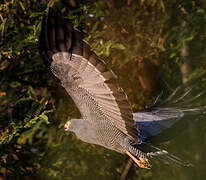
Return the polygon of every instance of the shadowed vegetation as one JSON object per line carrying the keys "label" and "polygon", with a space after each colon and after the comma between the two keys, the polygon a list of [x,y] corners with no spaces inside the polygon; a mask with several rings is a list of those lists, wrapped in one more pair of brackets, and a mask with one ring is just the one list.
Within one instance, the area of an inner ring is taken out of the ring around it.
{"label": "shadowed vegetation", "polygon": [[[149,106],[160,92],[164,91],[164,97],[171,93],[177,86],[191,78],[196,77],[206,66],[206,3],[202,0],[184,0],[180,1],[172,0],[135,0],[114,0],[108,1],[94,0],[55,0],[51,1],[43,0],[23,0],[19,1],[13,0],[3,0],[0,6],[0,78],[0,179],[119,179],[126,162],[127,157],[98,146],[86,144],[80,141],[72,134],[66,134],[63,129],[63,125],[68,119],[81,117],[78,110],[59,83],[52,75],[39,57],[38,48],[38,39],[41,26],[41,20],[48,5],[58,8],[73,22],[74,26],[83,31],[85,39],[95,51],[119,77],[119,83],[127,94],[134,111],[142,110]],[[203,179],[205,171],[206,124],[204,117],[194,124],[194,122],[189,123],[188,128],[182,127],[183,133],[176,138],[166,142],[161,146],[170,152],[190,161],[194,164],[194,168],[182,168],[164,165],[161,161],[154,161],[152,171],[132,167],[127,179]],[[203,77],[196,86],[197,92],[204,92],[206,88],[206,81]],[[201,99],[200,104],[205,104],[205,99]]]}

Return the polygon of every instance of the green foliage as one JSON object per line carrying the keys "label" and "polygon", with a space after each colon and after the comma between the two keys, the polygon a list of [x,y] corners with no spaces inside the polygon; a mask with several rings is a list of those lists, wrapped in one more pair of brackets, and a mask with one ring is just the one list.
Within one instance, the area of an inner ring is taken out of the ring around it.
{"label": "green foliage", "polygon": [[[35,131],[41,128],[41,124],[44,123],[49,124],[48,117],[47,118],[46,114],[52,111],[50,110],[45,110],[41,113],[45,105],[45,101],[40,104],[36,102],[33,102],[31,108],[29,111],[25,116],[25,119],[22,121],[15,123],[16,122],[12,122],[9,124],[9,128],[8,128],[4,131],[1,134],[0,140],[0,144],[5,144],[9,143],[16,138],[19,138],[19,135],[20,136],[24,136],[24,134],[28,134],[27,132],[31,130],[26,130],[30,128],[31,128],[34,134],[35,132]],[[21,137],[20,137],[21,138],[17,141],[22,142]],[[21,132],[24,131],[26,132]]]}
{"label": "green foliage", "polygon": [[[157,88],[149,88],[145,91],[139,81],[142,77],[140,69],[144,66],[143,72],[147,71],[149,75],[147,79],[148,84],[154,82],[162,88],[169,94],[181,81],[182,75],[180,69],[183,62],[183,49],[186,45],[189,58],[193,60],[191,66],[194,70],[191,77],[196,77],[206,65],[206,45],[205,41],[206,33],[206,13],[204,1],[184,0],[180,1],[172,0],[150,0],[132,1],[128,0],[122,1],[104,1],[100,0],[94,1],[71,0],[65,1],[56,0],[52,1],[42,0],[12,0],[8,1],[3,0],[0,6],[0,32],[1,36],[0,47],[0,144],[0,176],[6,176],[10,179],[21,179],[29,177],[33,179],[86,179],[119,179],[126,159],[121,155],[94,145],[90,145],[80,142],[73,135],[64,133],[63,126],[66,121],[72,118],[78,118],[80,115],[76,107],[63,89],[47,70],[39,56],[38,51],[38,39],[43,14],[48,5],[66,9],[65,15],[72,20],[74,26],[82,30],[85,34],[85,40],[89,42],[93,50],[106,61],[108,65],[119,77],[119,82],[128,95],[129,99],[134,110],[141,110],[148,106],[154,98],[151,93],[152,89],[155,95]],[[163,175],[169,179],[174,179],[172,175],[179,171],[168,171],[167,167],[163,167],[157,161],[151,172],[134,168],[129,176],[129,179],[153,179]],[[204,157],[197,148],[193,151],[187,151],[189,145],[179,142],[178,146],[185,146],[185,151],[186,156],[194,157],[193,152],[198,152],[200,157]],[[197,137],[203,137],[205,143],[205,122],[200,122]],[[178,147],[172,142],[168,144],[173,152],[181,153],[174,148]],[[159,78],[154,78],[156,71],[151,71],[151,66],[159,71]],[[201,87],[204,92],[205,86],[204,81]],[[197,138],[190,141],[194,142],[199,142]],[[188,133],[185,137],[189,137],[192,133]],[[145,67],[143,63],[151,65]],[[164,171],[158,174],[162,168]]]}

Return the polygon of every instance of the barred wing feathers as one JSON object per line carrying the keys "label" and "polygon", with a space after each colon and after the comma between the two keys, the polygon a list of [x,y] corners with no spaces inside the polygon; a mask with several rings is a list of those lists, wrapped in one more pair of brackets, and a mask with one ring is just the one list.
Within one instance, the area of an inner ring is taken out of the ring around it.
{"label": "barred wing feathers", "polygon": [[138,130],[134,121],[132,111],[126,95],[122,89],[118,87],[116,81],[115,82],[116,77],[112,71],[108,70],[104,62],[98,58],[96,54],[92,52],[89,45],[83,41],[81,33],[73,27],[69,20],[64,19],[61,14],[50,8],[48,13],[45,15],[42,26],[42,30],[40,35],[39,46],[40,55],[44,60],[47,65],[49,65],[54,75],[60,79],[62,84],[73,99],[80,111],[84,119],[100,124],[103,122],[98,122],[100,114],[107,118],[103,119],[116,126],[120,130],[131,137],[138,139]]}

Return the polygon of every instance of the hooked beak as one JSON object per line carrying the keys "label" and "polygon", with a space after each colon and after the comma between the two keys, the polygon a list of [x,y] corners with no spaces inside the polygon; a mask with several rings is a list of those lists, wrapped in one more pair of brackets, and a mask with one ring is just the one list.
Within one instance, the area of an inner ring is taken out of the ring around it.
{"label": "hooked beak", "polygon": [[69,131],[69,129],[71,122],[69,120],[64,126],[65,131]]}

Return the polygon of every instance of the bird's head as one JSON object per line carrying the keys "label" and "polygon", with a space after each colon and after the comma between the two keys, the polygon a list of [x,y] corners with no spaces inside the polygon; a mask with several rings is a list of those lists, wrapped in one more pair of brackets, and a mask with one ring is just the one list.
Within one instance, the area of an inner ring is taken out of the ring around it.
{"label": "bird's head", "polygon": [[89,124],[84,121],[86,120],[80,119],[71,119],[71,120],[65,123],[64,127],[65,131],[71,131],[76,133],[77,131],[81,131],[86,128],[87,128],[87,124]]}
{"label": "bird's head", "polygon": [[77,130],[79,126],[78,127],[79,121],[78,119],[71,119],[71,120],[66,122],[64,126],[65,131],[70,131],[75,132],[76,128]]}
{"label": "bird's head", "polygon": [[78,138],[83,141],[89,143],[93,143],[94,145],[96,141],[94,140],[96,139],[95,134],[95,129],[88,121],[81,119],[73,119],[65,123],[64,127],[65,131],[70,131],[74,133],[77,137]]}
{"label": "bird's head", "polygon": [[65,123],[64,127],[65,131],[70,131],[70,128],[71,122],[69,121]]}

